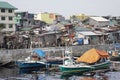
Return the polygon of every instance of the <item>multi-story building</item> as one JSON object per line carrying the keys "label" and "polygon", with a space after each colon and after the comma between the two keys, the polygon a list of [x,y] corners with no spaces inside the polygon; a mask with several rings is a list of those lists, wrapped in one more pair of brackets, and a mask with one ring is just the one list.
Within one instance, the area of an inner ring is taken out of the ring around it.
{"label": "multi-story building", "polygon": [[29,26],[30,26],[34,24],[34,14],[26,12],[15,12],[15,19],[14,17],[16,25],[19,26],[26,26],[24,27]]}
{"label": "multi-story building", "polygon": [[15,13],[14,15],[14,10],[18,9],[7,2],[0,1],[0,27],[2,27],[2,30],[3,32],[6,31],[4,32],[8,31],[13,32],[11,31],[16,31],[16,29],[14,19]]}
{"label": "multi-story building", "polygon": [[40,13],[35,15],[34,18],[36,20],[40,20],[45,22],[49,24],[55,23],[53,22],[55,21],[61,21],[66,19],[61,15],[59,15],[54,13],[50,13],[44,12],[46,13]]}

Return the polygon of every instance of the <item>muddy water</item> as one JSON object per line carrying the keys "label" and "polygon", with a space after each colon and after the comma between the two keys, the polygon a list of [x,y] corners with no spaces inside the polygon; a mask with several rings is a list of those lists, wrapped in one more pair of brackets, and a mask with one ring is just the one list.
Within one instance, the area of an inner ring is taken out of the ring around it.
{"label": "muddy water", "polygon": [[77,76],[73,74],[72,76],[66,76],[68,77],[64,76],[64,78],[61,72],[56,72],[52,71],[54,72],[44,71],[40,71],[42,70],[35,68],[37,69],[23,69],[21,70],[17,68],[0,68],[0,80],[120,80],[120,72],[116,71],[118,72],[111,72],[111,71],[104,73],[101,75],[95,74],[95,75],[91,77],[83,76],[79,75],[79,77],[77,74]]}

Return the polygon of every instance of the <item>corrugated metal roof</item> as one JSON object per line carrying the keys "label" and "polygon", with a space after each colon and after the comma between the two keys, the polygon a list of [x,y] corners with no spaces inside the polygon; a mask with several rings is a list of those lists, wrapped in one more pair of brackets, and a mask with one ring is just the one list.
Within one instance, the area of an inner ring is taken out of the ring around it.
{"label": "corrugated metal roof", "polygon": [[61,33],[57,31],[50,31],[52,32],[48,32],[40,34],[38,35],[41,36],[52,34]]}
{"label": "corrugated metal roof", "polygon": [[71,23],[69,21],[66,20],[59,22],[64,25],[71,25]]}
{"label": "corrugated metal roof", "polygon": [[25,27],[20,30],[24,31],[29,31],[33,28],[27,27]]}
{"label": "corrugated metal roof", "polygon": [[80,34],[85,35],[101,35],[103,34],[93,32],[91,31],[82,31],[84,32],[79,32]]}
{"label": "corrugated metal roof", "polygon": [[90,17],[90,18],[95,20],[98,21],[110,21],[102,17]]}
{"label": "corrugated metal roof", "polygon": [[0,8],[11,9],[18,9],[7,2],[0,1]]}
{"label": "corrugated metal roof", "polygon": [[76,27],[78,26],[74,27],[75,29],[75,31],[90,31],[91,29],[83,27]]}

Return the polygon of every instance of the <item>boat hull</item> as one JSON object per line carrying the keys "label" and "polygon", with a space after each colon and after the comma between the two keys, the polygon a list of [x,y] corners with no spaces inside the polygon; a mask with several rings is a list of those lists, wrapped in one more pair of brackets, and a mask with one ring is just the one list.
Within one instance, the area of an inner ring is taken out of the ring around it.
{"label": "boat hull", "polygon": [[17,64],[16,65],[20,68],[36,68],[34,67],[45,68],[46,66],[46,64],[42,62],[29,62],[19,61],[15,63]]}
{"label": "boat hull", "polygon": [[104,62],[99,64],[93,65],[91,66],[94,67],[94,70],[103,69],[109,68],[111,64],[111,62],[109,61]]}
{"label": "boat hull", "polygon": [[101,69],[109,68],[111,64],[111,62],[107,61],[109,62],[105,62],[100,64],[90,65],[89,67],[87,66],[88,67],[84,66],[78,67],[80,66],[76,67],[78,66],[74,67],[67,66],[61,65],[59,67],[61,72],[62,71],[64,73],[78,73],[79,71],[79,75],[81,73],[82,75],[82,73],[91,71]]}
{"label": "boat hull", "polygon": [[83,67],[85,66],[81,67],[77,66],[79,67],[75,66],[77,67],[69,67],[60,65],[59,67],[62,72],[66,74],[67,73],[83,73],[84,72],[93,70],[93,68],[91,67]]}
{"label": "boat hull", "polygon": [[63,64],[63,60],[59,61],[49,61],[45,63],[50,64],[52,65],[54,64],[58,65]]}
{"label": "boat hull", "polygon": [[120,56],[114,56],[110,57],[110,60],[113,61],[120,61]]}

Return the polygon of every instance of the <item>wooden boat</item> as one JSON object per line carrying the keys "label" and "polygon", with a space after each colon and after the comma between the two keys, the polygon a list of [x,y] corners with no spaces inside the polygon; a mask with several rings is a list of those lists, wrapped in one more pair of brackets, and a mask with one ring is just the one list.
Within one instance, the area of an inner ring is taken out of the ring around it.
{"label": "wooden boat", "polygon": [[78,73],[78,72],[82,74],[84,72],[86,72],[94,70],[108,68],[110,65],[111,64],[109,60],[107,60],[108,54],[102,51],[96,50],[97,49],[92,49],[90,50],[85,53],[79,58],[75,61],[72,60],[71,56],[71,52],[66,53],[66,52],[64,53],[69,55],[68,58],[69,56],[69,61],[67,61],[67,64],[64,60],[64,64],[59,66],[61,71],[66,74],[67,73]]}
{"label": "wooden boat", "polygon": [[76,65],[61,65],[59,66],[61,71],[64,73],[82,73],[87,71],[91,71],[95,68],[87,65],[78,64],[74,64]]}
{"label": "wooden boat", "polygon": [[32,60],[28,61],[22,60],[18,60],[16,63],[19,68],[31,68],[36,67],[45,68],[46,66],[46,64],[44,62],[40,61],[36,61]]}
{"label": "wooden boat", "polygon": [[66,74],[69,73],[76,73],[80,72],[78,73],[83,72],[90,71],[95,67],[92,67],[83,63],[76,64],[73,59],[72,56],[72,52],[71,52],[67,49],[66,51],[65,49],[65,54],[63,56],[65,55],[66,56],[70,59],[66,60],[62,60],[64,61],[63,64],[64,65],[59,65],[60,70],[64,73]]}
{"label": "wooden boat", "polygon": [[110,59],[112,61],[120,61],[120,56],[111,56]]}
{"label": "wooden boat", "polygon": [[23,60],[18,60],[16,61],[16,65],[20,68],[28,68],[37,67],[44,68],[48,65],[44,62],[43,58],[45,57],[45,53],[41,50],[40,49],[38,50],[34,50],[32,55],[29,56]]}
{"label": "wooden boat", "polygon": [[37,49],[33,51],[32,55],[29,56],[23,60],[17,60],[16,63],[19,68],[27,68],[36,67],[45,68],[51,65],[56,64],[62,64],[63,62],[63,58],[59,57],[53,57],[55,58],[51,57],[46,57],[45,52],[39,49]]}
{"label": "wooden boat", "polygon": [[120,61],[120,50],[113,50],[115,51],[111,51],[111,53],[110,60],[113,61]]}
{"label": "wooden boat", "polygon": [[120,43],[116,43],[115,45],[114,43],[114,50],[112,50],[108,53],[111,54],[110,59],[112,61],[120,61]]}
{"label": "wooden boat", "polygon": [[108,53],[102,50],[98,50],[94,48],[91,49],[87,51],[80,57],[75,61],[80,62],[84,62],[88,64],[93,67],[94,67],[94,70],[99,69],[109,68],[111,64],[110,60],[108,59],[109,55]]}

